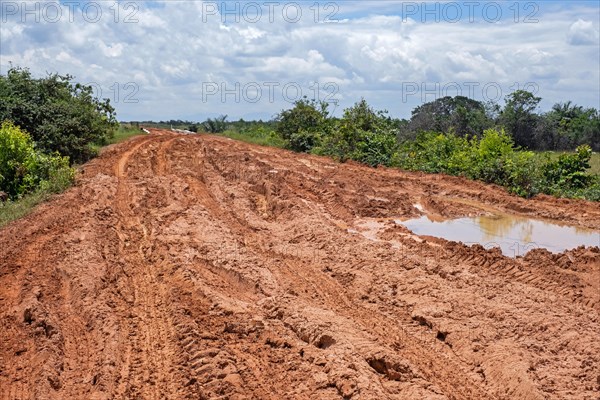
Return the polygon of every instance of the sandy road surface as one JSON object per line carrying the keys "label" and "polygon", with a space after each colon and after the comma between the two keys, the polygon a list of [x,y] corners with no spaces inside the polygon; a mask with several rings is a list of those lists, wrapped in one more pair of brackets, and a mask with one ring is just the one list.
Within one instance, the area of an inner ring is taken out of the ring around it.
{"label": "sandy road surface", "polygon": [[600,249],[582,248],[556,255],[539,249],[518,260],[504,257],[498,251],[416,236],[389,220],[422,215],[413,205],[420,202],[428,214],[442,217],[476,215],[490,209],[552,219],[579,226],[600,228],[600,205],[589,202],[543,198],[526,200],[511,196],[498,188],[456,178],[363,167],[209,136],[184,136],[156,131],[111,148],[86,166],[77,186],[38,208],[33,214],[0,230],[0,400],[12,399],[599,399],[600,386]]}

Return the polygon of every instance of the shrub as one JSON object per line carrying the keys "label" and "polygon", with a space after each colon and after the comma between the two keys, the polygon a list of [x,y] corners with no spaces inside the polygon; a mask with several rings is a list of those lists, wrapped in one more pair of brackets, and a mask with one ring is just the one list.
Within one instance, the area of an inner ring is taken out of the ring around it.
{"label": "shrub", "polygon": [[380,165],[388,166],[391,165],[393,156],[395,154],[397,147],[396,135],[394,131],[379,130],[375,132],[368,132],[362,131],[360,135],[361,138],[358,143],[354,152],[349,155],[351,159],[367,164],[374,167]]}
{"label": "shrub", "polygon": [[39,188],[47,189],[54,192],[62,190],[72,182],[75,173],[69,166],[69,158],[58,155],[48,155],[37,151],[31,138],[28,134],[10,122],[4,122],[0,127],[0,190],[6,192],[11,199],[16,198]]}
{"label": "shrub", "polygon": [[383,165],[391,165],[398,146],[396,138],[398,133],[393,121],[386,115],[387,111],[374,111],[363,98],[362,99],[351,107],[344,110],[344,114],[332,131],[322,139],[322,146],[314,151],[319,154],[330,155],[341,161],[350,159],[368,164],[372,166]]}
{"label": "shrub", "polygon": [[420,132],[414,141],[408,141],[403,144],[400,151],[395,158],[395,165],[411,170],[419,170],[432,173],[444,173],[463,176],[474,179],[497,184],[507,187],[511,192],[524,196],[530,196],[538,191],[535,155],[531,152],[516,149],[510,136],[503,131],[487,129],[481,138],[474,137],[470,139],[458,136],[451,132],[446,134],[433,132]]}
{"label": "shrub", "polygon": [[591,147],[587,145],[580,145],[574,154],[563,154],[559,156],[558,160],[546,163],[542,168],[543,179],[545,180],[545,185],[549,188],[552,193],[559,193],[565,190],[572,190],[583,189],[593,183],[594,177],[585,172],[590,166],[590,161],[592,153]]}
{"label": "shrub", "polygon": [[289,147],[294,151],[307,152],[320,145],[322,136],[326,135],[330,129],[330,124],[328,119],[327,102],[318,102],[314,100],[308,100],[306,97],[295,102],[293,108],[281,111],[277,116],[277,121],[276,132],[289,143]]}
{"label": "shrub", "polygon": [[487,182],[501,183],[506,181],[510,173],[507,167],[507,161],[513,155],[514,145],[510,136],[503,131],[499,131],[492,129],[487,129],[480,140],[472,139],[469,151],[473,158],[470,165],[469,177]]}
{"label": "shrub", "polygon": [[469,150],[469,140],[452,134],[446,134],[430,131],[418,133],[415,141],[407,141],[402,144],[400,152],[396,155],[394,164],[402,168],[410,170],[418,170],[431,173],[447,173],[457,175],[463,174],[469,170],[468,166],[472,163],[471,156]]}

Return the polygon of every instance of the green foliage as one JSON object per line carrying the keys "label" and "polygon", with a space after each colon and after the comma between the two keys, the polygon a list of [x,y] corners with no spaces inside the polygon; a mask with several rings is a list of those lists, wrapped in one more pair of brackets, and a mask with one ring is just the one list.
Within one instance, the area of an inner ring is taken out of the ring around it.
{"label": "green foliage", "polygon": [[591,155],[591,148],[587,145],[578,147],[576,154],[564,154],[554,161],[543,161],[531,151],[524,151],[515,146],[511,137],[503,131],[488,128],[480,139],[476,137],[469,139],[457,136],[452,133],[421,132],[414,141],[407,141],[403,143],[400,151],[394,156],[394,165],[405,169],[464,176],[469,178],[497,184],[505,187],[510,191],[521,196],[527,197],[540,193],[598,200],[600,177],[586,173]]}
{"label": "green foliage", "polygon": [[544,113],[535,112],[542,99],[525,90],[518,90],[505,97],[505,106],[501,109],[499,105],[494,103],[484,103],[462,96],[451,97],[446,96],[424,104],[415,108],[409,121],[400,127],[398,136],[401,141],[414,140],[420,131],[454,132],[459,136],[479,136],[487,129],[501,125],[517,145],[524,148],[542,150],[569,150],[583,144],[589,144],[594,151],[600,151],[600,114],[598,110],[575,105],[570,102],[555,104],[550,112]]}
{"label": "green foliage", "polygon": [[[213,133],[220,133],[224,132],[227,128],[227,124],[226,120],[228,115],[221,115],[213,119],[209,118],[204,122],[202,123],[202,127],[206,132]],[[197,132],[197,128],[196,130],[188,129],[194,132]],[[191,125],[190,128],[194,128]]]}
{"label": "green foliage", "polygon": [[499,132],[493,129],[485,131],[480,141],[475,139],[471,141],[471,148],[468,150],[471,157],[469,177],[487,182],[501,183],[506,181],[511,172],[507,165],[514,151],[512,138],[503,131]]}
{"label": "green foliage", "polygon": [[4,122],[0,128],[0,189],[6,193],[12,198],[23,192],[28,181],[31,181],[30,175],[31,167],[35,161],[35,153],[32,141],[28,134],[24,132],[9,122]]}
{"label": "green foliage", "polygon": [[31,137],[25,132],[10,122],[4,122],[0,127],[0,190],[8,194],[9,198],[13,199],[33,191],[39,188],[53,192],[60,190],[65,182],[70,183],[74,176],[74,171],[69,167],[68,158],[57,155],[48,155],[36,150]]}
{"label": "green foliage", "polygon": [[374,167],[380,165],[387,166],[391,165],[392,159],[398,146],[397,144],[395,132],[391,132],[387,130],[379,130],[375,132],[361,131],[361,137],[354,152],[350,154],[350,158]]}
{"label": "green foliage", "polygon": [[[600,153],[592,152],[592,154],[589,163],[590,167],[587,172],[594,175],[600,175]],[[575,152],[563,152],[547,151],[545,152],[540,152],[536,153],[541,160],[542,158],[545,162],[554,161],[559,159],[561,155],[568,154],[572,154]]]}
{"label": "green foliage", "polygon": [[511,192],[523,197],[529,197],[538,193],[544,189],[539,186],[539,179],[537,178],[538,170],[538,163],[533,152],[529,151],[513,151],[505,158],[504,162],[507,173],[503,181],[495,182],[508,188]]}
{"label": "green foliage", "polygon": [[414,141],[407,141],[403,143],[401,150],[394,158],[394,165],[410,170],[418,170],[430,173],[441,173],[460,174],[464,171],[464,167],[467,163],[471,162],[469,153],[465,149],[469,147],[469,142],[467,138],[459,137],[453,134],[447,134],[430,131],[425,131],[418,134]]}
{"label": "green foliage", "polygon": [[117,125],[114,110],[108,99],[101,101],[93,96],[92,87],[72,82],[73,76],[52,74],[40,79],[33,78],[27,69],[11,67],[6,76],[0,76],[0,121],[11,120],[18,126],[30,133],[38,148],[46,152],[58,152],[64,156],[68,156],[71,162],[84,162],[95,155],[92,145],[101,145],[106,143]]}
{"label": "green foliage", "polygon": [[314,100],[308,100],[306,97],[295,102],[293,108],[281,111],[276,118],[277,122],[276,131],[281,137],[289,143],[289,147],[294,151],[305,152],[311,151],[312,148],[320,145],[322,137],[330,131],[330,124],[328,119],[327,102],[318,102]]}
{"label": "green foliage", "polygon": [[572,195],[572,197],[580,198],[588,200],[600,202],[600,177],[595,175],[592,182],[586,187],[582,189],[576,190]]}
{"label": "green foliage", "polygon": [[68,167],[54,170],[50,175],[50,179],[42,182],[40,186],[32,192],[13,200],[9,200],[5,202],[0,202],[0,227],[14,220],[24,217],[38,204],[46,200],[54,193],[59,193],[65,190],[72,185],[74,170]]}

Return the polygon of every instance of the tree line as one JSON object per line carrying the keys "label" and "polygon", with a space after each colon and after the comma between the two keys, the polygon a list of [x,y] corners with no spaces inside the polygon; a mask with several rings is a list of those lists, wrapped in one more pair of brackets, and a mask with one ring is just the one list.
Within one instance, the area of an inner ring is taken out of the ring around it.
{"label": "tree line", "polygon": [[[227,121],[226,114],[200,122],[180,120],[134,122],[134,124],[161,127],[173,127],[199,132],[221,133],[228,129],[246,130],[254,125],[273,128],[278,125],[277,132],[289,142],[290,148],[299,151],[310,151],[312,147],[321,144],[321,140],[327,137],[332,128],[340,128],[348,118],[364,118],[367,125],[362,127],[368,132],[376,127],[396,134],[397,141],[414,140],[420,132],[429,131],[452,133],[461,137],[481,137],[484,131],[491,128],[502,129],[511,137],[515,145],[525,149],[547,151],[571,151],[583,144],[589,144],[593,151],[600,151],[600,113],[596,108],[579,106],[570,101],[555,104],[547,113],[538,111],[541,98],[526,90],[517,90],[506,97],[504,106],[491,102],[486,103],[462,96],[450,96],[442,97],[414,108],[409,119],[389,118],[387,111],[372,110],[366,101],[362,100],[353,107],[345,111],[342,117],[330,116],[327,103],[310,100],[306,98],[296,101],[291,109],[283,110],[271,121]],[[350,109],[350,115],[345,114]]]}
{"label": "tree line", "polygon": [[[481,137],[484,131],[491,128],[502,129],[511,137],[517,147],[532,150],[573,150],[584,143],[590,145],[593,151],[600,151],[600,115],[598,110],[575,105],[571,101],[555,104],[549,112],[537,112],[541,98],[525,90],[517,90],[506,97],[503,109],[497,103],[485,103],[462,96],[446,96],[419,106],[412,110],[411,119],[396,119],[387,117],[387,111],[372,110],[364,99],[345,111],[341,118],[329,118],[327,104],[304,99],[295,103],[293,108],[279,113],[276,119],[282,124],[278,131],[291,139],[291,147],[300,151],[310,150],[311,143],[319,143],[318,132],[326,132],[329,127],[318,120],[329,119],[330,124],[341,126],[350,119],[361,118],[364,130],[371,130],[375,127],[395,133],[399,142],[415,139],[419,132],[429,131],[452,133],[461,137]],[[315,123],[319,126],[311,137],[303,140],[296,137],[300,130],[307,131],[299,135],[304,137],[308,131],[315,131]],[[305,118],[309,123],[297,128],[293,125],[300,123]]]}

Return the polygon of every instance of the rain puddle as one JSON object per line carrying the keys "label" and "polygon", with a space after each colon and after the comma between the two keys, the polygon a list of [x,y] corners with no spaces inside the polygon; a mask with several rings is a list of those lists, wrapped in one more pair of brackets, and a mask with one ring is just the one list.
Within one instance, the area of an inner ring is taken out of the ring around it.
{"label": "rain puddle", "polygon": [[510,215],[502,215],[482,216],[456,219],[441,221],[434,221],[426,216],[404,221],[397,220],[396,223],[403,225],[417,235],[425,235],[439,237],[449,240],[462,242],[468,245],[478,243],[487,248],[500,247],[504,255],[511,257],[522,255],[535,248],[543,248],[556,253],[581,246],[600,246],[600,232],[589,229],[561,225],[545,221]]}

